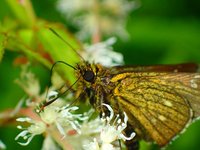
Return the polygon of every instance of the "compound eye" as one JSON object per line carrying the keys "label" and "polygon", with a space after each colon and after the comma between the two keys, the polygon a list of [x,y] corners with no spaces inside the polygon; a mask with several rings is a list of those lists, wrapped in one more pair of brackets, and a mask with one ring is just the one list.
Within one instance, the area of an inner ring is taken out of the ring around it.
{"label": "compound eye", "polygon": [[94,71],[86,71],[83,76],[84,79],[89,82],[93,82],[95,77],[95,76],[93,72]]}

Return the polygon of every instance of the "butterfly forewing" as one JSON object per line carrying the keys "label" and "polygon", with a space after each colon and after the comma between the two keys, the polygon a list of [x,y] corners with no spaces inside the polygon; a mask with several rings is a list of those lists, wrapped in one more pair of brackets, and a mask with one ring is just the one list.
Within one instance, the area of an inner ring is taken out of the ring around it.
{"label": "butterfly forewing", "polygon": [[123,73],[115,75],[110,81],[117,83],[113,93],[113,97],[112,101],[117,101],[120,108],[128,114],[129,118],[129,122],[133,127],[140,137],[145,139],[149,141],[154,141],[161,146],[165,145],[175,136],[184,129],[187,124],[192,120],[200,116],[200,73],[169,73],[147,72],[131,72],[127,73]]}
{"label": "butterfly forewing", "polygon": [[199,64],[191,63],[184,63],[186,64],[169,65],[162,65],[146,66],[116,66],[111,68],[112,72],[118,74],[118,73],[135,72],[189,72],[193,73],[196,72],[200,72],[200,66]]}

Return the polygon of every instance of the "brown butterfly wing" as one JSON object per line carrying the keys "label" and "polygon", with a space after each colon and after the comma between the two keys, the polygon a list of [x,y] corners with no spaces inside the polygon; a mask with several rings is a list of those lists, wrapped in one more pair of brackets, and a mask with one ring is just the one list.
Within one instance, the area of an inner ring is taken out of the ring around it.
{"label": "brown butterfly wing", "polygon": [[196,72],[200,72],[200,66],[199,64],[191,63],[186,63],[184,64],[168,65],[161,65],[145,66],[132,66],[134,65],[128,66],[118,66],[112,67],[112,73],[115,74],[129,72],[189,72],[193,73]]}
{"label": "brown butterfly wing", "polygon": [[129,118],[129,122],[136,132],[137,132],[138,136],[148,141],[155,141],[158,145],[163,146],[167,144],[174,137],[184,129],[190,122],[192,120],[200,116],[200,73],[167,73],[145,72],[139,73],[125,73],[119,74],[113,77],[110,82],[118,83],[114,90],[113,95],[114,99],[117,100],[119,106],[122,110],[126,112]]}

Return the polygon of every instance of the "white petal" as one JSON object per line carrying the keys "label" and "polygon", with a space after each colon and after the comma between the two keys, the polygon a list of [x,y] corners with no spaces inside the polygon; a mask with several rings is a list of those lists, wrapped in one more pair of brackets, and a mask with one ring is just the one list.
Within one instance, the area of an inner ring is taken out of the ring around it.
{"label": "white petal", "polygon": [[48,101],[56,97],[57,97],[58,93],[59,92],[54,91],[50,91],[48,95],[48,100],[47,98]]}
{"label": "white petal", "polygon": [[52,136],[47,135],[43,142],[42,150],[61,150],[59,148],[51,137]]}
{"label": "white petal", "polygon": [[61,138],[65,138],[66,134],[64,129],[60,124],[56,122],[56,126],[60,133],[63,137]]}
{"label": "white petal", "polygon": [[29,126],[27,130],[32,134],[36,134],[34,135],[40,134],[44,132],[45,132],[46,128],[46,124],[40,121],[36,122],[34,123],[36,124],[31,124],[33,125]]}
{"label": "white petal", "polygon": [[98,143],[95,137],[94,140],[95,141],[88,143],[90,144],[83,145],[84,150],[100,150],[99,144]]}
{"label": "white petal", "polygon": [[25,146],[29,144],[35,135],[31,135],[28,139],[27,142],[24,143],[18,142],[20,145]]}
{"label": "white petal", "polygon": [[112,144],[104,143],[103,143],[101,147],[101,150],[116,150]]}
{"label": "white petal", "polygon": [[19,129],[23,129],[22,126],[18,125],[17,128]]}
{"label": "white petal", "polygon": [[50,124],[51,124],[56,121],[56,119],[58,116],[58,114],[56,110],[57,107],[53,106],[48,106],[46,107],[45,107],[43,112],[40,113],[41,118],[45,123]]}
{"label": "white petal", "polygon": [[0,140],[0,149],[6,149],[6,145]]}
{"label": "white petal", "polygon": [[119,138],[125,141],[127,140],[131,140],[135,137],[136,133],[134,132],[129,136],[131,137],[127,137],[122,134],[121,133]]}
{"label": "white petal", "polygon": [[68,111],[70,111],[73,110],[71,111],[77,110],[80,108],[76,106],[72,106],[74,107],[70,107],[69,106]]}
{"label": "white petal", "polygon": [[113,118],[114,114],[114,112],[112,108],[111,109],[110,105],[103,103],[102,105],[106,106],[109,111],[110,111],[110,115],[108,119],[110,119],[107,121],[109,121]]}
{"label": "white petal", "polygon": [[118,132],[116,130],[114,126],[107,125],[109,126],[105,126],[102,131],[100,135],[101,139],[104,143],[110,143],[116,140],[118,136]]}
{"label": "white petal", "polygon": [[24,100],[25,99],[21,99],[16,106],[14,110],[10,113],[10,117],[12,117],[18,113],[23,104]]}
{"label": "white petal", "polygon": [[18,140],[20,137],[24,137],[28,132],[29,134],[28,130],[25,130],[21,132],[15,137],[15,140]]}
{"label": "white petal", "polygon": [[32,123],[32,119],[27,117],[23,117],[25,118],[17,118],[16,121],[21,122],[27,122]]}

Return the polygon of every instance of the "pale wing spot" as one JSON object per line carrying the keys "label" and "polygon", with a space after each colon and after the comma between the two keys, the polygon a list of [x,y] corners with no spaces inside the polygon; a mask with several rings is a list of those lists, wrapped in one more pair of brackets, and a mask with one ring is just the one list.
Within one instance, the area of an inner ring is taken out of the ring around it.
{"label": "pale wing spot", "polygon": [[198,88],[198,86],[194,79],[192,79],[191,81],[190,79],[190,84],[192,88]]}
{"label": "pale wing spot", "polygon": [[194,79],[200,78],[200,75],[197,75],[193,77],[196,78]]}
{"label": "pale wing spot", "polygon": [[176,69],[175,68],[174,73],[177,73],[178,71],[178,69]]}
{"label": "pale wing spot", "polygon": [[159,115],[158,117],[161,121],[165,121],[166,119],[163,115]]}
{"label": "pale wing spot", "polygon": [[169,106],[167,107],[172,107],[173,105],[171,102],[166,100],[165,102],[164,100],[164,105]]}
{"label": "pale wing spot", "polygon": [[155,125],[157,121],[155,118],[152,118],[151,120]]}

